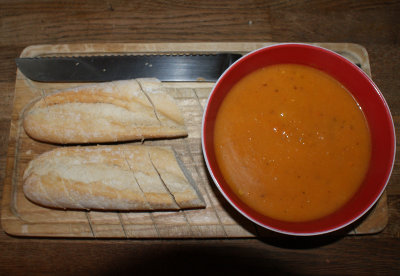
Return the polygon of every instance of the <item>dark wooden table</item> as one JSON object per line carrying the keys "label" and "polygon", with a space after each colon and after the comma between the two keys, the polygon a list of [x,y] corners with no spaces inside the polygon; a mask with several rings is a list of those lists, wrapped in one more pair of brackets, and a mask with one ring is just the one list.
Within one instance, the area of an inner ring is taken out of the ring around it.
{"label": "dark wooden table", "polygon": [[[0,136],[0,183],[3,183],[16,71],[15,59],[26,46],[37,44],[81,43],[94,42],[222,42],[226,41],[323,42],[351,42],[363,45],[369,53],[373,79],[380,88],[390,107],[397,130],[400,123],[400,1],[180,1],[57,1],[2,0],[0,4]],[[387,190],[388,195],[389,223],[380,234],[361,236],[302,238],[278,236],[265,239],[181,240],[116,240],[19,238],[11,237],[0,230],[0,275],[91,274],[95,275],[120,274],[145,274],[168,273],[174,274],[247,273],[256,269],[269,273],[312,274],[400,274],[400,167],[397,159]]]}

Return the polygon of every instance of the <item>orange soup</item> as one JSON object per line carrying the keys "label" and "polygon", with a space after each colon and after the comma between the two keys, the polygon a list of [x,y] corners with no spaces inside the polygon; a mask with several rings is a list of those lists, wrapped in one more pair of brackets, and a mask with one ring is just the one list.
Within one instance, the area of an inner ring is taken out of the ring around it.
{"label": "orange soup", "polygon": [[214,141],[217,161],[225,180],[239,198],[250,207],[267,216],[280,220],[296,222],[317,219],[332,213],[343,205],[352,197],[363,181],[369,164],[371,148],[369,129],[362,110],[347,90],[337,81],[322,71],[306,66],[291,64],[280,64],[263,68],[249,74],[237,83],[226,97],[219,110],[216,119]]}

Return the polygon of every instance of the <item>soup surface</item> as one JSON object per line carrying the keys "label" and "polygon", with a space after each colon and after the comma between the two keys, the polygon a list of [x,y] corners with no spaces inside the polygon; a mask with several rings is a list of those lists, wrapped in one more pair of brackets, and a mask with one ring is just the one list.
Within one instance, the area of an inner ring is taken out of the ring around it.
{"label": "soup surface", "polygon": [[371,147],[369,130],[363,112],[351,95],[338,81],[321,71],[307,66],[292,64],[280,64],[262,68],[251,73],[238,82],[227,95],[217,114],[214,139],[217,161],[225,180],[239,198],[250,207],[267,216],[280,220],[296,222],[317,219],[332,213],[346,203],[354,194],[362,183],[369,164]]}

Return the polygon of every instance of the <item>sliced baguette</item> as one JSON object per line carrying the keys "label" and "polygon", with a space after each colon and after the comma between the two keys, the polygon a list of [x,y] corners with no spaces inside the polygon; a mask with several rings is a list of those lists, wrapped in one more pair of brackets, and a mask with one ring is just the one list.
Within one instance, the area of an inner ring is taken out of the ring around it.
{"label": "sliced baguette", "polygon": [[24,173],[24,180],[23,191],[28,199],[40,205],[54,208],[69,209],[121,210],[125,211],[142,210],[175,210],[206,207],[200,194],[190,181],[186,178],[176,159],[174,152],[169,148],[153,147],[140,145],[136,146],[130,145],[123,145],[119,146],[65,147],[46,152],[30,162]]}
{"label": "sliced baguette", "polygon": [[95,143],[137,140],[149,138],[162,138],[186,136],[187,132],[181,112],[171,96],[166,93],[160,81],[153,78],[92,84],[56,92],[41,99],[28,110],[24,118],[24,128],[27,134],[34,139],[46,142],[66,144]]}

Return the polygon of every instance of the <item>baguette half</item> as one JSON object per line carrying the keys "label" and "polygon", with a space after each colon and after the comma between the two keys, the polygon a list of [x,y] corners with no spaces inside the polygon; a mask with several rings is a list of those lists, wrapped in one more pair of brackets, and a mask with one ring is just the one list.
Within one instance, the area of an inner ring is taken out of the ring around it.
{"label": "baguette half", "polygon": [[41,99],[28,110],[24,118],[24,129],[29,136],[37,140],[53,143],[68,144],[113,142],[154,138],[180,137],[188,135],[181,112],[171,96],[167,94],[160,81],[154,78],[117,81],[87,85],[56,92]]}
{"label": "baguette half", "polygon": [[177,161],[174,152],[169,148],[138,145],[123,145],[118,146],[66,147],[60,148],[44,153],[31,161],[25,171],[23,177],[24,181],[23,190],[28,199],[40,205],[59,209],[113,210],[133,211],[138,210],[176,210],[194,208],[204,208],[205,204],[195,185],[188,180]]}

